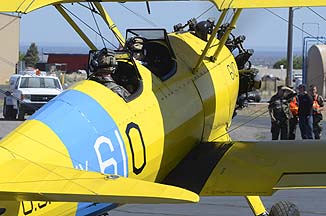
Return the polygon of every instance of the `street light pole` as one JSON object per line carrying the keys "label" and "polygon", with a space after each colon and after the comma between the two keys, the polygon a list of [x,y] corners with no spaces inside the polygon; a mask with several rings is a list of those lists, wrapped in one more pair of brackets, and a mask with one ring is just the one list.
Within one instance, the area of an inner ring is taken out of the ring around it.
{"label": "street light pole", "polygon": [[293,62],[293,9],[291,6],[289,9],[288,32],[288,36],[287,53],[287,69],[286,84],[287,86],[291,86],[292,84],[292,80]]}

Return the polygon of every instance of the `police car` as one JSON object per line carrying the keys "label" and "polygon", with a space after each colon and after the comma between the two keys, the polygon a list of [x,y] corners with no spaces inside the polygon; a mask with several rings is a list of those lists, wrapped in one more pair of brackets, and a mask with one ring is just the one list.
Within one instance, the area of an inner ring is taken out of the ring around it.
{"label": "police car", "polygon": [[10,77],[9,82],[9,90],[6,94],[4,99],[3,110],[3,115],[5,119],[10,120],[16,119],[17,115],[19,120],[24,120],[26,114],[32,114],[42,106],[62,92],[63,90],[62,86],[58,78],[54,76],[46,76],[44,72],[40,73],[28,73],[24,75],[19,74],[15,74]]}

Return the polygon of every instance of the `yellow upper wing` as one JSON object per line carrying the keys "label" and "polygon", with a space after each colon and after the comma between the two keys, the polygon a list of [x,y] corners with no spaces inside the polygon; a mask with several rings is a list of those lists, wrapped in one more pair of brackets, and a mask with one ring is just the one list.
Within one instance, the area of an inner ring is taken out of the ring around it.
{"label": "yellow upper wing", "polygon": [[13,201],[33,200],[42,201],[86,202],[129,203],[174,203],[195,202],[199,202],[199,196],[189,191],[176,187],[149,182],[133,179],[120,177],[115,175],[105,175],[100,173],[83,171],[74,169],[45,164],[35,164],[25,161],[14,159],[6,162],[0,165],[0,200]]}
{"label": "yellow upper wing", "polygon": [[[255,8],[276,7],[294,7],[317,6],[326,6],[326,0],[209,0],[216,5],[218,9],[237,8]],[[15,12],[26,13],[48,5],[52,5],[64,3],[79,2],[87,2],[80,0],[1,0],[0,8],[0,12]],[[121,2],[121,0],[103,0],[103,2]],[[132,2],[139,2],[139,0],[126,0]]]}
{"label": "yellow upper wing", "polygon": [[[326,149],[326,145],[325,141],[265,141],[263,142],[240,142],[218,143],[204,143],[200,145],[189,154],[170,174],[165,180],[165,183],[182,187],[203,195],[270,195],[276,190],[282,189],[303,188],[326,188],[326,160],[325,155]],[[190,179],[191,176],[196,176],[196,178]]]}

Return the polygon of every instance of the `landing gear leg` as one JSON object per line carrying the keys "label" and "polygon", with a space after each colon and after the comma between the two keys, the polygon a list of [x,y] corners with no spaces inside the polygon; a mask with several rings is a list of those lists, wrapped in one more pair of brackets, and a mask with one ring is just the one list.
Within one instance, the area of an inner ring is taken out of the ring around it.
{"label": "landing gear leg", "polygon": [[255,216],[267,216],[268,214],[259,196],[247,196],[245,197],[251,209]]}

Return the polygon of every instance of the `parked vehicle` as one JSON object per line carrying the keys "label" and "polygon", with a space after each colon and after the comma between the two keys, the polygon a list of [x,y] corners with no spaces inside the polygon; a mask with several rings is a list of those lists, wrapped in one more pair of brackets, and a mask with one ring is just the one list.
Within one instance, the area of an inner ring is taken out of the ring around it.
{"label": "parked vehicle", "polygon": [[297,74],[293,76],[293,83],[294,89],[297,89],[299,86],[300,85],[303,83],[303,78],[301,74]]}
{"label": "parked vehicle", "polygon": [[251,91],[246,94],[247,93],[241,94],[238,98],[238,104],[240,104],[245,107],[248,102],[257,102],[257,103],[261,101],[261,96],[259,91],[255,90],[253,91]]}
{"label": "parked vehicle", "polygon": [[260,92],[259,92],[255,90],[247,93],[248,95],[247,99],[249,103],[250,102],[259,102],[261,101],[261,97]]}
{"label": "parked vehicle", "polygon": [[10,77],[9,82],[9,90],[6,95],[4,99],[3,110],[3,115],[5,119],[10,120],[16,119],[17,115],[19,120],[24,120],[26,114],[32,114],[41,107],[53,98],[60,94],[63,90],[62,86],[58,78],[53,76],[35,75],[25,75],[15,74]]}

